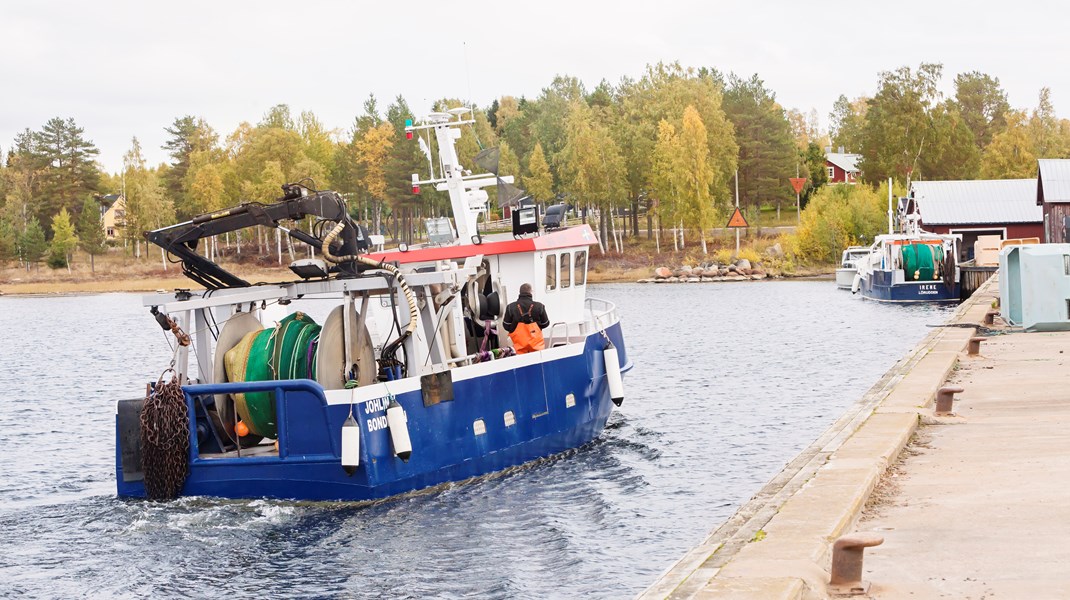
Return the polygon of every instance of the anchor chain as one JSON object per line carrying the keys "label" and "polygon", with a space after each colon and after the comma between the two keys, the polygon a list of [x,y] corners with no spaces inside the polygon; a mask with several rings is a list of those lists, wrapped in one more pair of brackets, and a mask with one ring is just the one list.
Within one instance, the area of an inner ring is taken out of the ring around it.
{"label": "anchor chain", "polygon": [[[172,369],[167,369],[146,396],[140,418],[140,430],[144,483],[147,497],[151,499],[171,499],[179,494],[188,475],[189,437],[189,418],[185,398],[177,376]],[[162,383],[167,371],[173,372],[169,383]]]}

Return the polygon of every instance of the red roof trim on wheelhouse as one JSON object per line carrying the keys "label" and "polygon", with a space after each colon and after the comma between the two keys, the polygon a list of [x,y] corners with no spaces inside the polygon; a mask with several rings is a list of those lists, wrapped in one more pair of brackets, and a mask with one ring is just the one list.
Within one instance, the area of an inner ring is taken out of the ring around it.
{"label": "red roof trim on wheelhouse", "polygon": [[586,224],[553,232],[536,237],[498,241],[486,241],[480,244],[470,244],[421,248],[405,251],[396,250],[367,254],[368,258],[385,262],[412,263],[432,262],[442,260],[460,259],[480,255],[497,255],[550,250],[580,246],[588,246],[598,243],[590,226]]}

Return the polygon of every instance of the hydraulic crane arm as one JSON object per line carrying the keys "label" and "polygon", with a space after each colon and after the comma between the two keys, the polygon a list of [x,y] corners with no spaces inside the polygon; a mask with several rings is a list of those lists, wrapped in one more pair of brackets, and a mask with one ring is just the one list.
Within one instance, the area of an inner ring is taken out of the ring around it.
{"label": "hydraulic crane arm", "polygon": [[350,220],[342,197],[334,191],[320,191],[309,193],[308,189],[296,184],[282,185],[284,196],[272,204],[244,203],[238,206],[197,216],[189,221],[144,233],[146,239],[181,259],[184,275],[209,289],[214,289],[249,286],[249,283],[224,269],[196,252],[198,240],[259,225],[281,229],[293,238],[310,245],[321,250],[323,241],[301,230],[282,227],[279,222],[287,219],[296,221],[310,215],[326,220],[344,223],[337,254],[355,254],[368,248],[367,236],[360,226]]}

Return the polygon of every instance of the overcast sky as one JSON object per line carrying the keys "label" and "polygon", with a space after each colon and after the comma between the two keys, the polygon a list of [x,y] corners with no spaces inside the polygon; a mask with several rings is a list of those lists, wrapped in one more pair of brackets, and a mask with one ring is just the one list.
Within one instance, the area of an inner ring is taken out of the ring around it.
{"label": "overcast sky", "polygon": [[[273,104],[288,103],[294,114],[311,109],[327,127],[348,130],[369,92],[378,96],[382,110],[400,92],[419,115],[438,97],[470,98],[483,107],[501,95],[536,97],[557,73],[577,76],[591,89],[603,78],[615,83],[623,76],[639,77],[647,63],[678,60],[686,66],[707,66],[746,76],[757,72],[785,108],[817,109],[825,126],[833,101],[842,93],[852,98],[874,93],[879,72],[926,61],[944,63],[944,93],[951,94],[954,74],[977,69],[1000,79],[1014,108],[1034,108],[1040,87],[1049,86],[1058,115],[1070,115],[1070,5],[1057,1],[969,2],[914,1],[868,2],[707,1],[703,2],[351,2],[293,1],[65,2],[0,0],[0,149],[9,150],[17,131],[40,128],[51,116],[72,117],[101,151],[100,160],[108,171],[117,171],[133,136],[138,136],[151,163],[166,161],[164,128],[185,113],[203,117],[224,137],[242,121],[256,122]],[[438,33],[451,15],[468,15],[449,38]]]}

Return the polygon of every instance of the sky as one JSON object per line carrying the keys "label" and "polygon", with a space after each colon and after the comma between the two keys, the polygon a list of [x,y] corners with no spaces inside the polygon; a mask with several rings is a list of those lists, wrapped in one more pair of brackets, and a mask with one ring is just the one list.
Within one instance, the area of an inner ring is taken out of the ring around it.
{"label": "sky", "polygon": [[100,150],[99,160],[110,173],[118,171],[135,135],[150,163],[166,162],[164,129],[182,115],[202,116],[223,138],[245,120],[255,124],[275,104],[289,104],[294,115],[309,109],[328,127],[348,131],[369,93],[377,96],[382,111],[400,93],[419,116],[439,97],[458,97],[484,107],[502,95],[536,97],[558,73],[578,77],[591,90],[599,81],[641,77],[646,65],[663,61],[745,75],[758,74],[785,108],[816,109],[825,127],[833,103],[841,93],[851,98],[875,93],[879,72],[932,61],[944,64],[943,93],[952,95],[955,74],[976,70],[999,78],[1014,108],[1033,109],[1041,87],[1050,87],[1057,115],[1070,116],[1070,70],[1064,67],[1070,52],[1070,4],[1052,1],[1021,0],[1013,3],[984,1],[811,2],[710,0],[703,2],[596,2],[544,0],[539,2],[363,2],[291,1],[75,2],[0,0],[0,151],[8,151],[18,131],[40,129],[50,117],[72,117]]}

